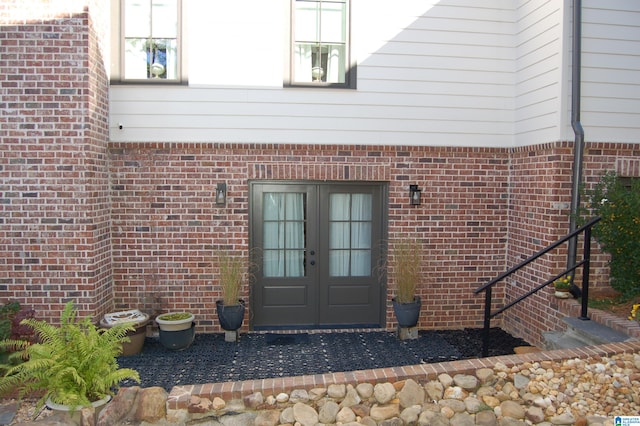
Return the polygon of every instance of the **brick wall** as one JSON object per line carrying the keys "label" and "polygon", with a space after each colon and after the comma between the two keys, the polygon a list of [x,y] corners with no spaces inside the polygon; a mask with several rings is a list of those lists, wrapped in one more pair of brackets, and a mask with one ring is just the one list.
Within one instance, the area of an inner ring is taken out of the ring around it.
{"label": "brick wall", "polygon": [[[509,268],[567,234],[569,220],[573,156],[572,144],[567,142],[520,148],[512,152],[512,171],[510,179],[511,193],[507,261]],[[506,312],[501,320],[505,329],[518,336],[527,336],[527,340],[534,345],[542,342],[541,332],[561,328],[560,318],[564,316],[558,309],[558,303],[552,294],[552,288],[541,291],[511,311]],[[640,146],[633,144],[587,143],[584,160],[584,189],[591,189],[605,170],[615,170],[623,176],[639,176]],[[541,284],[540,277],[557,274],[566,267],[567,252],[565,244],[506,281],[506,301],[512,300]],[[591,264],[590,289],[608,288],[608,256],[601,253],[596,244],[592,244],[593,256]],[[582,257],[583,239],[578,241],[578,262]],[[577,285],[581,285],[582,272],[578,270],[576,275]]]}
{"label": "brick wall", "polygon": [[[244,254],[248,253],[248,181],[253,179],[350,180],[389,181],[389,239],[408,234],[424,239],[425,281],[419,291],[425,304],[420,326],[428,328],[454,328],[477,325],[482,306],[470,290],[503,270],[507,225],[508,155],[503,149],[328,146],[277,146],[197,144],[193,145],[135,144],[114,143],[111,150],[113,249],[116,307],[124,309],[142,306],[147,311],[189,309],[198,315],[199,331],[219,331],[214,305],[221,292],[211,264],[212,248],[228,243]],[[417,207],[408,206],[408,186],[416,182],[423,190],[423,204]],[[223,207],[215,206],[213,192],[217,182],[226,182],[229,202]],[[388,294],[387,326],[395,326]],[[243,297],[248,298],[249,289],[245,287]]]}
{"label": "brick wall", "polygon": [[111,300],[110,254],[106,152],[107,130],[107,81],[97,40],[104,39],[104,33],[96,34],[89,18],[89,2],[28,1],[4,2],[0,8],[0,124],[3,130],[0,136],[0,169],[2,176],[0,200],[0,285],[2,300],[17,299],[35,309],[38,316],[47,319],[56,319],[63,304],[73,298],[83,314],[100,313]]}
{"label": "brick wall", "polygon": [[[211,264],[212,250],[221,245],[231,245],[245,255],[248,251],[248,181],[261,179],[322,180],[372,180],[389,182],[388,239],[409,233],[424,240],[424,281],[419,291],[424,303],[419,326],[426,328],[480,327],[482,322],[483,297],[473,295],[473,289],[566,234],[568,227],[572,157],[571,143],[562,142],[512,150],[420,147],[286,146],[227,144],[142,144],[115,143],[111,145],[112,204],[115,301],[118,309],[141,307],[149,312],[188,308],[198,315],[199,332],[219,331],[214,305],[221,292]],[[540,330],[556,329],[559,314],[551,290],[547,289],[493,322],[520,336],[532,336],[532,343],[538,343]],[[498,302],[509,301],[532,288],[533,284],[563,268],[566,262],[566,251],[565,247],[497,287],[494,296]],[[610,159],[587,155],[589,171],[616,165],[616,158],[637,155],[632,146],[608,144],[615,153]],[[423,190],[423,204],[417,208],[407,205],[409,183],[417,183]],[[227,182],[229,201],[225,207],[215,206],[213,192],[217,182]],[[606,285],[606,259],[596,258],[593,281],[598,286]],[[387,327],[396,326],[388,293],[387,300]],[[244,287],[243,297],[248,298],[250,288]],[[245,328],[249,323],[250,306]]]}

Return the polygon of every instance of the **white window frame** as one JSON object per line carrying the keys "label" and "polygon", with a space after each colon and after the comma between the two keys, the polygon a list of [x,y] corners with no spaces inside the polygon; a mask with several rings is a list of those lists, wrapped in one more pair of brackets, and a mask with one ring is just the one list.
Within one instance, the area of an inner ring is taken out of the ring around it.
{"label": "white window frame", "polygon": [[[346,23],[344,47],[345,51],[344,68],[344,82],[327,82],[316,79],[312,81],[295,81],[296,46],[295,32],[296,18],[295,13],[297,0],[291,0],[290,5],[290,25],[288,61],[287,74],[285,78],[285,86],[294,87],[306,87],[356,89],[356,65],[353,59],[352,48],[351,25],[352,7],[351,0],[345,0],[344,3],[346,7],[346,15],[345,19]],[[310,1],[325,2],[330,3],[332,0],[307,0]]]}
{"label": "white window frame", "polygon": [[125,13],[124,0],[111,0],[111,19],[112,23],[111,42],[111,82],[118,84],[120,83],[125,84],[131,83],[136,84],[153,84],[166,85],[187,84],[186,76],[187,76],[186,58],[184,46],[186,46],[186,41],[182,29],[182,18],[184,15],[183,4],[183,0],[177,0],[177,37],[176,45],[177,52],[176,59],[177,63],[176,74],[176,79],[159,78],[129,79],[125,78],[125,36],[124,31]]}

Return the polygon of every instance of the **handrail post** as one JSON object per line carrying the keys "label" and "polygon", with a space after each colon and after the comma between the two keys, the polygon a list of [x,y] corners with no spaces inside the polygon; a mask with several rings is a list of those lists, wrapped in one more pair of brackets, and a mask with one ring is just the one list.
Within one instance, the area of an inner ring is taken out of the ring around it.
{"label": "handrail post", "polygon": [[490,332],[491,311],[492,291],[492,287],[488,287],[485,292],[485,298],[484,321],[483,341],[482,354],[483,357],[488,357],[489,336]]}
{"label": "handrail post", "polygon": [[589,320],[588,313],[589,289],[590,261],[591,239],[591,227],[587,227],[584,232],[584,240],[583,257],[585,260],[583,267],[582,288],[581,301],[581,313],[579,319],[584,320]]}

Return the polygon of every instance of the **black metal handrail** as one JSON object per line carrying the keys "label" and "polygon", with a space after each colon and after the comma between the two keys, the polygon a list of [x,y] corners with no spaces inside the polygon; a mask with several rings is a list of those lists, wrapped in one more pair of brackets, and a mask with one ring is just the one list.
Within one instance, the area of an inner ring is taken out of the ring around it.
{"label": "black metal handrail", "polygon": [[[491,319],[525,299],[536,293],[559,278],[573,271],[582,266],[583,268],[582,280],[581,313],[579,318],[583,320],[590,320],[587,315],[588,305],[589,274],[590,264],[591,240],[591,229],[601,218],[596,216],[587,223],[554,243],[536,253],[517,265],[511,268],[475,290],[474,295],[485,291],[484,324],[484,330],[482,357],[488,356],[488,352],[490,325]],[[492,292],[493,286],[505,278],[518,271],[530,263],[564,243],[578,236],[584,232],[583,259],[533,289],[494,312],[491,312]]]}

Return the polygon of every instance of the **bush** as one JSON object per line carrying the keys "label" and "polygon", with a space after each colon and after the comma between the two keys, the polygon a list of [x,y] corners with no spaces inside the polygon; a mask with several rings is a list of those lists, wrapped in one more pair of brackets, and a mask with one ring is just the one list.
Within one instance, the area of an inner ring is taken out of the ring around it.
{"label": "bush", "polygon": [[[0,309],[0,340],[10,339],[27,341],[35,343],[37,337],[33,331],[28,327],[21,324],[22,320],[28,318],[34,318],[35,314],[35,310],[22,307],[17,301],[12,301],[4,304]],[[0,347],[0,364],[8,364],[10,351]],[[4,374],[4,368],[0,365],[0,373]],[[20,361],[14,359],[13,363],[14,365]]]}
{"label": "bush", "polygon": [[12,325],[13,319],[18,311],[20,310],[20,306],[18,302],[8,302],[1,307],[0,308],[0,340],[7,339],[11,337],[12,333]]}
{"label": "bush", "polygon": [[[119,368],[116,358],[122,351],[122,343],[128,341],[127,332],[133,330],[133,326],[126,324],[118,324],[108,329],[99,329],[92,323],[90,318],[77,319],[77,313],[72,302],[68,302],[61,314],[59,327],[30,317],[21,321],[37,334],[39,343],[32,343],[28,341],[7,339],[0,341],[0,348],[13,352],[9,357],[10,364],[0,366],[4,371],[4,377],[0,377],[0,394],[11,392],[18,388],[20,398],[36,390],[41,397],[37,405],[36,413],[49,398],[55,403],[69,405],[74,410],[80,406],[86,406],[108,395],[113,395],[120,382],[128,378],[140,382],[139,374],[135,370]],[[18,363],[11,362],[15,360],[23,361]]]}
{"label": "bush", "polygon": [[593,235],[603,251],[611,255],[610,262],[611,287],[620,292],[623,298],[628,299],[640,293],[640,180],[632,180],[629,185],[614,172],[607,172],[601,178],[593,190],[587,193],[586,204],[588,213],[592,216],[599,216],[603,219],[593,227]]}

